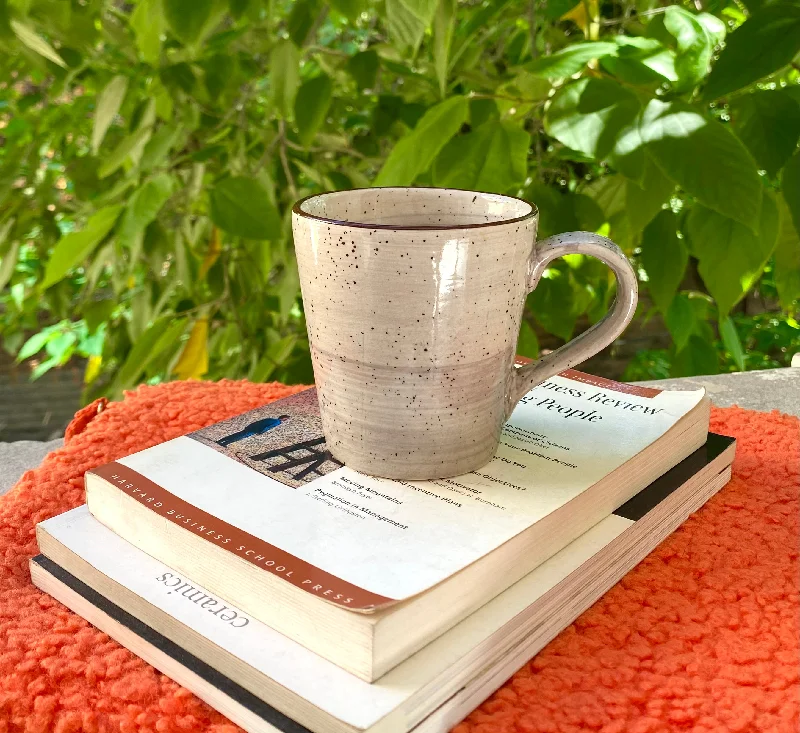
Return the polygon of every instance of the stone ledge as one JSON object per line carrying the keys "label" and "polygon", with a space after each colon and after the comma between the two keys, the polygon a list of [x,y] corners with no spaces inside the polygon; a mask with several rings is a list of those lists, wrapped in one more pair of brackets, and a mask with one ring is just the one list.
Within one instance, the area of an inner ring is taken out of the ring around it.
{"label": "stone ledge", "polygon": [[732,373],[719,375],[698,376],[682,378],[636,382],[638,384],[666,389],[692,389],[705,388],[713,404],[723,407],[737,405],[743,408],[761,411],[769,411],[776,409],[784,413],[800,416],[800,366],[785,368]]}

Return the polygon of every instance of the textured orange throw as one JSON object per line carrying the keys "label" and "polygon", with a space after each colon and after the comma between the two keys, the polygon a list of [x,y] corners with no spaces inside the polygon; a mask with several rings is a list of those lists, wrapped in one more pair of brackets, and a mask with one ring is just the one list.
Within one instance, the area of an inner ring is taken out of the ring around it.
{"label": "textured orange throw", "polygon": [[[739,438],[734,481],[459,726],[456,733],[569,733],[581,731],[655,733],[665,731],[757,731],[795,733],[800,729],[798,669],[798,572],[800,461],[800,422],[796,418],[731,409],[714,409],[711,429]],[[238,729],[213,710],[31,585],[26,561],[37,553],[34,524],[84,502],[83,474],[87,469],[297,391],[277,384],[177,382],[157,387],[142,387],[119,403],[93,405],[80,411],[67,432],[66,447],[49,455],[40,468],[26,473],[12,492],[0,500],[0,548],[3,560],[0,582],[0,732],[63,733],[112,731],[150,733],[201,731],[235,733]]]}

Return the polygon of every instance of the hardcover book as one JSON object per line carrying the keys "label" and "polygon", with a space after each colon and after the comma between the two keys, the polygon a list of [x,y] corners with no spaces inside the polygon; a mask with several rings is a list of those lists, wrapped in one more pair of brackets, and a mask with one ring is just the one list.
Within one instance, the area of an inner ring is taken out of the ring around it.
{"label": "hardcover book", "polygon": [[707,431],[709,406],[703,391],[673,392],[621,384],[569,370],[535,388],[522,400],[504,428],[500,448],[492,461],[480,470],[457,478],[423,482],[390,481],[360,474],[343,466],[326,450],[315,391],[311,389],[95,469],[86,475],[87,505],[97,519],[130,543],[206,588],[210,592],[367,681],[377,679],[570,543],[704,443]]}
{"label": "hardcover book", "polygon": [[732,439],[710,434],[702,447],[488,603],[370,685],[276,631],[190,577],[140,551],[95,520],[84,506],[48,520],[36,527],[42,556],[31,561],[33,582],[186,687],[249,731],[295,733],[356,733],[444,732],[454,725],[593,602],[728,481],[734,448]]}

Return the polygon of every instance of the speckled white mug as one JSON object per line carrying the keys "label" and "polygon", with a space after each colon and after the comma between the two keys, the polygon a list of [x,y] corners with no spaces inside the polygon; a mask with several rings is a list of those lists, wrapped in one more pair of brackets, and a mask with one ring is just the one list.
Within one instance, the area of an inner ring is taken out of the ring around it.
{"label": "speckled white mug", "polygon": [[[614,340],[629,323],[637,303],[637,277],[623,253],[610,240],[588,232],[567,233],[536,242],[538,211],[534,205],[513,197],[450,189],[422,188],[374,188],[318,194],[301,200],[293,208],[293,230],[312,359],[326,443],[333,456],[355,470],[391,478],[418,480],[463,474],[488,462],[497,449],[501,428],[520,398],[537,384],[595,354]],[[617,278],[617,294],[613,307],[600,322],[559,349],[520,369],[513,366],[524,302],[553,258],[576,253],[594,256],[610,266]]]}

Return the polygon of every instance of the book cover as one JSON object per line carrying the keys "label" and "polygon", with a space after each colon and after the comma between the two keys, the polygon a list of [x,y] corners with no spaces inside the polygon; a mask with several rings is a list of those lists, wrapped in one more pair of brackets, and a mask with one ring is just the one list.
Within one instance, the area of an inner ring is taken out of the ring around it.
{"label": "book cover", "polygon": [[[170,522],[323,600],[357,611],[370,612],[422,593],[485,555],[567,503],[661,437],[703,399],[704,390],[673,392],[621,384],[570,369],[535,388],[520,402],[503,430],[500,447],[494,459],[480,470],[456,478],[422,482],[391,481],[361,474],[339,464],[325,448],[315,390],[311,389],[95,469],[94,473]],[[617,506],[597,506],[598,518],[612,511]]]}

